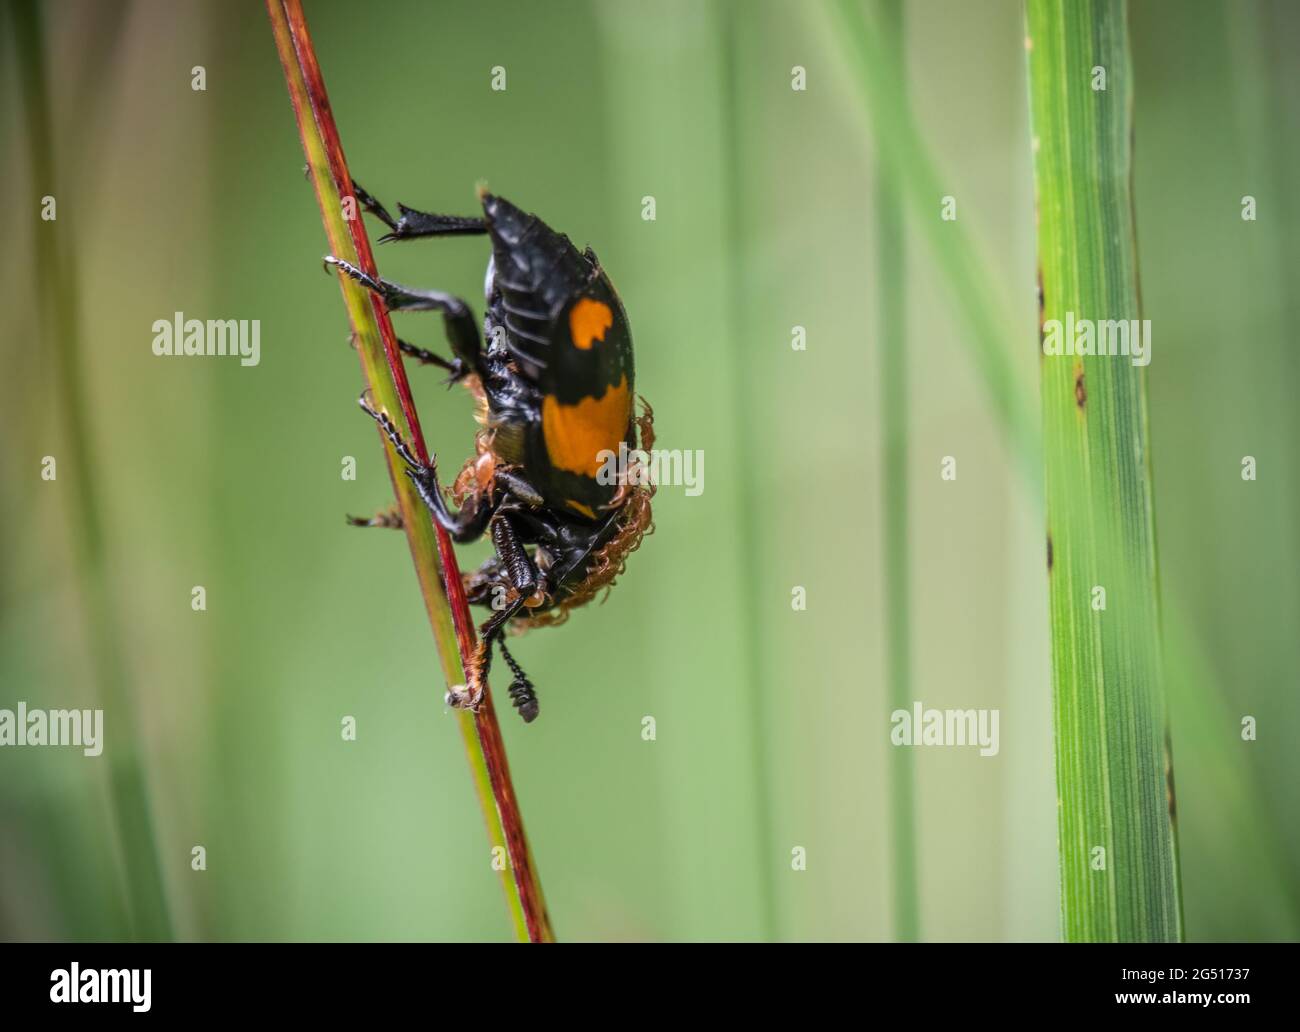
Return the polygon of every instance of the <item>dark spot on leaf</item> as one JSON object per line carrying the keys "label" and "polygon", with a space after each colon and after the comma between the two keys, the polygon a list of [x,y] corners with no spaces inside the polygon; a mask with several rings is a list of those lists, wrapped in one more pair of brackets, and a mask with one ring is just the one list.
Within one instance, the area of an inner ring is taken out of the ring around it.
{"label": "dark spot on leaf", "polygon": [[1040,360],[1044,357],[1043,342],[1045,335],[1045,305],[1041,265],[1037,271],[1037,284],[1036,288],[1039,320],[1039,342],[1038,353]]}
{"label": "dark spot on leaf", "polygon": [[1167,808],[1171,822],[1176,824],[1176,813],[1177,809],[1170,737],[1166,730],[1164,745],[1164,762],[1167,799]]}
{"label": "dark spot on leaf", "polygon": [[1047,566],[1049,573],[1052,569],[1053,565],[1053,547],[1050,532],[1047,536]]}
{"label": "dark spot on leaf", "polygon": [[1087,396],[1085,386],[1084,373],[1081,368],[1076,374],[1075,387],[1075,396],[1077,405],[1081,409],[1085,407]]}
{"label": "dark spot on leaf", "polygon": [[1176,797],[1173,775],[1173,771],[1171,766],[1167,766],[1166,771],[1167,807],[1171,821],[1176,821],[1177,812]]}

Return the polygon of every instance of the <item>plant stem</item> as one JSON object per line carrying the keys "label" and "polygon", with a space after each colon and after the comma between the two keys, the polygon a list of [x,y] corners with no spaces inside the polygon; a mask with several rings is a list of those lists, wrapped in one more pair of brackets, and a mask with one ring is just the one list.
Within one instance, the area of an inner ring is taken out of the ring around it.
{"label": "plant stem", "polygon": [[[1179,941],[1182,937],[1180,888],[1162,672],[1161,635],[1145,372],[1127,356],[1052,354],[1042,357],[1050,602],[1059,808],[1063,936],[1072,941]],[[1132,77],[1124,0],[1027,0],[1027,35],[1044,332],[1067,320],[1141,320],[1132,190]]]}
{"label": "plant stem", "polygon": [[[876,234],[876,267],[878,283],[881,414],[884,453],[882,471],[884,573],[889,712],[911,709],[910,660],[910,592],[908,553],[909,494],[907,457],[908,399],[905,266],[906,262],[903,201],[892,169],[878,161],[875,206]],[[912,943],[920,937],[915,824],[915,777],[912,750],[894,747],[890,752],[891,837],[895,939]],[[900,0],[878,0],[883,45],[901,56],[904,46],[903,13]],[[900,79],[896,99],[906,104],[905,83]],[[906,73],[900,58],[900,77]]]}
{"label": "plant stem", "polygon": [[[299,0],[267,0],[267,5],[331,252],[373,276],[378,275],[358,205],[353,204],[354,218],[344,218],[343,198],[354,198],[352,184],[314,50]],[[489,690],[486,684],[478,711],[456,710],[475,787],[483,810],[494,855],[502,847],[508,860],[501,874],[512,924],[520,941],[543,942],[555,940],[511,780],[504,746]],[[389,470],[448,687],[462,685],[475,652],[475,632],[452,544],[445,531],[434,525],[395,452],[381,433]],[[372,403],[391,417],[422,462],[428,455],[389,316],[381,301],[350,278],[338,276]]]}

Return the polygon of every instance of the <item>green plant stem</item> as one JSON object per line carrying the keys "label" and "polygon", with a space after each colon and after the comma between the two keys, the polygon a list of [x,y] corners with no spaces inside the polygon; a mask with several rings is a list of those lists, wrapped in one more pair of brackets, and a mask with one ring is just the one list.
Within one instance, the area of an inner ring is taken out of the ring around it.
{"label": "green plant stem", "polygon": [[[344,218],[343,198],[353,198],[353,187],[301,5],[297,0],[267,0],[267,7],[332,254],[376,277],[377,271],[358,205],[352,204],[357,218]],[[554,936],[526,835],[489,689],[487,685],[478,711],[456,710],[474,785],[483,811],[493,852],[503,849],[508,862],[501,868],[501,879],[515,936],[521,941],[554,941]],[[434,525],[394,449],[381,433],[389,470],[448,688],[463,685],[475,651],[475,634],[452,544],[446,533]],[[347,276],[338,277],[373,406],[389,414],[422,462],[428,457],[393,328],[382,302]]]}
{"label": "green plant stem", "polygon": [[[1042,361],[1044,431],[1063,934],[1070,941],[1176,941],[1182,938],[1180,890],[1162,671],[1160,618],[1145,373],[1126,356],[1046,354]],[[1132,77],[1124,0],[1028,0],[1027,37],[1044,322],[1141,320],[1132,193]],[[1104,70],[1105,89],[1096,88],[1098,70]]]}

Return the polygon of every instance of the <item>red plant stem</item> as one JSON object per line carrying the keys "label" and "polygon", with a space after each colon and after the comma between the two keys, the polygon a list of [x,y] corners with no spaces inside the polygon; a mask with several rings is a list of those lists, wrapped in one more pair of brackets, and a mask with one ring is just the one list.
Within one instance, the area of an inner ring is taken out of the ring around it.
{"label": "red plant stem", "polygon": [[[555,941],[512,783],[504,745],[488,685],[484,684],[482,701],[474,715],[474,725],[487,768],[493,796],[504,833],[510,867],[518,889],[530,942]],[[287,23],[298,68],[309,93],[310,111],[303,111],[291,85],[290,92],[301,129],[305,119],[313,120],[327,153],[329,170],[339,197],[354,197],[350,175],[300,0],[265,0],[273,22],[281,18]],[[433,521],[442,575],[458,643],[462,670],[471,670],[476,650],[476,634],[449,534]],[[381,299],[372,293],[369,299],[380,331],[389,370],[409,429],[409,443],[420,461],[428,462],[428,454],[390,317]],[[378,277],[372,249],[361,217],[346,220],[361,270],[374,278]],[[318,195],[323,208],[326,201]]]}

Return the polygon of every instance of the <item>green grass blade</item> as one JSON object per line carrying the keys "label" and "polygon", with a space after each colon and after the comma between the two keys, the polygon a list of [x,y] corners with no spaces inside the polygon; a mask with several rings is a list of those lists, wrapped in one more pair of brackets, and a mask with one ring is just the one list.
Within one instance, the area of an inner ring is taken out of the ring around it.
{"label": "green grass blade", "polygon": [[[1163,687],[1158,587],[1144,367],[1121,355],[1050,354],[1042,362],[1051,620],[1059,814],[1063,936],[1068,940],[1177,941],[1183,935]],[[1132,201],[1132,82],[1125,5],[1121,0],[1028,0],[1027,35],[1044,322],[1140,320],[1135,229]]]}

